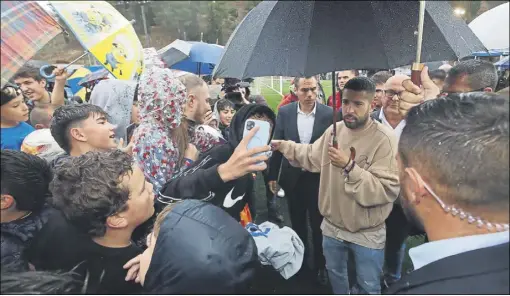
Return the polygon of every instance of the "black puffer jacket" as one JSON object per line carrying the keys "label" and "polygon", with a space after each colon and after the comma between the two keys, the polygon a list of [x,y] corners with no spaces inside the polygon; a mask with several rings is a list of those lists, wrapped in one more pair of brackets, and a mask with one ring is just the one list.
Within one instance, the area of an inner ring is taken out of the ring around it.
{"label": "black puffer jacket", "polygon": [[229,129],[229,142],[225,144],[215,147],[205,153],[187,170],[175,176],[163,186],[158,197],[156,207],[157,211],[161,210],[165,205],[171,203],[185,199],[197,199],[210,202],[222,208],[226,211],[233,217],[238,220],[240,219],[240,213],[247,203],[251,201],[254,181],[252,174],[248,174],[238,179],[225,183],[220,177],[217,169],[219,165],[224,163],[228,160],[243,137],[244,125],[247,119],[256,114],[265,114],[275,123],[275,114],[269,107],[255,104],[251,104],[243,107],[235,114]]}
{"label": "black puffer jacket", "polygon": [[0,238],[1,244],[1,263],[2,267],[8,266],[10,269],[18,271],[28,270],[28,263],[25,252],[34,238],[48,221],[49,217],[55,213],[54,209],[46,205],[39,213],[33,213],[23,219],[1,224],[1,234]]}
{"label": "black puffer jacket", "polygon": [[256,244],[250,234],[236,221],[221,209],[208,203],[195,200],[188,200],[177,203],[164,219],[160,227],[150,265],[144,283],[144,289],[146,293],[175,295],[184,294],[241,294],[246,293],[259,266]]}

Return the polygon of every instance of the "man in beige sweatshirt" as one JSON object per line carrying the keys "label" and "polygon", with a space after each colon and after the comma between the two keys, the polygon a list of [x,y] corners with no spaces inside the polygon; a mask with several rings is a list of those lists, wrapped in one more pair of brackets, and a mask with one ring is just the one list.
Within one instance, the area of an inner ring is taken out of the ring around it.
{"label": "man in beige sweatshirt", "polygon": [[[386,236],[385,222],[399,193],[398,167],[396,162],[397,142],[394,133],[386,126],[370,118],[371,103],[375,96],[375,85],[369,78],[357,77],[348,81],[343,90],[342,114],[344,120],[337,124],[338,150],[332,147],[332,127],[328,128],[321,138],[311,144],[297,144],[291,141],[273,141],[273,148],[280,151],[292,164],[311,172],[320,172],[319,209],[324,218],[321,228],[323,232],[323,249],[330,281],[335,294],[346,294],[350,293],[347,271],[348,251],[353,252],[356,268],[357,292],[375,294],[380,294],[380,279],[384,258],[384,248]],[[356,154],[352,161],[349,151],[351,147],[355,148]]]}

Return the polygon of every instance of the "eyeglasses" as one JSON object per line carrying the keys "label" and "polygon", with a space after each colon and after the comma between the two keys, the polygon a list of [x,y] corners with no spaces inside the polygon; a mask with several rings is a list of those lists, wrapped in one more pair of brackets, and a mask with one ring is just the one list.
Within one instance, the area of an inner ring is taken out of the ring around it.
{"label": "eyeglasses", "polygon": [[490,231],[495,231],[499,232],[504,231],[509,231],[509,224],[504,224],[492,223],[486,220],[484,220],[480,217],[475,217],[471,214],[457,207],[448,205],[444,203],[438,195],[432,190],[428,184],[424,183],[423,184],[426,190],[430,193],[443,209],[447,213],[451,213],[454,217],[458,216],[462,220],[467,218],[467,222],[470,224],[476,223],[479,228],[485,227]]}
{"label": "eyeglasses", "polygon": [[403,91],[397,92],[396,92],[392,90],[385,90],[384,93],[387,98],[392,98],[396,95],[399,99]]}

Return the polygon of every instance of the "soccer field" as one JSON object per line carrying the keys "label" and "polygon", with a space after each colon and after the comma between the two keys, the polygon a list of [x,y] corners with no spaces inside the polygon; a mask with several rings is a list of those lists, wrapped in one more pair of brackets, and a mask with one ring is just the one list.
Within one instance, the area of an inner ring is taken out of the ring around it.
{"label": "soccer field", "polygon": [[[270,78],[258,78],[260,85],[260,94],[267,100],[269,107],[276,112],[278,111],[276,109],[282,98],[282,95],[281,95],[270,87]],[[321,83],[324,89],[326,97],[330,96],[332,92],[331,85],[331,81],[324,81],[324,79]],[[284,80],[283,83],[282,92],[284,95],[289,93],[290,80]],[[275,76],[274,81],[274,88],[279,90],[279,80]]]}

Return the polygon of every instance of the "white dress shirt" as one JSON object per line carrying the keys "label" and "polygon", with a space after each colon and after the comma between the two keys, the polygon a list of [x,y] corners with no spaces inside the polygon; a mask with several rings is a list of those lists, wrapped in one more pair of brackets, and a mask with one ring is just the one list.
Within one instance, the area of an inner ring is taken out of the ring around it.
{"label": "white dress shirt", "polygon": [[379,118],[382,122],[385,125],[394,130],[395,135],[398,143],[403,130],[406,125],[406,120],[404,119],[401,121],[399,123],[394,129],[387,120],[384,114],[384,111],[381,109],[379,116]]}
{"label": "white dress shirt", "polygon": [[461,237],[429,242],[409,250],[409,255],[413,263],[415,271],[416,270],[426,265],[442,259],[448,257],[474,250],[490,247],[509,242],[509,231],[502,232]]}
{"label": "white dress shirt", "polygon": [[311,140],[312,136],[315,117],[316,110],[317,106],[317,103],[315,103],[314,108],[311,113],[307,114],[301,111],[299,102],[298,101],[297,108],[297,125],[300,141],[300,143],[305,144],[309,144]]}

